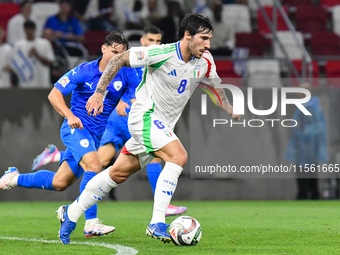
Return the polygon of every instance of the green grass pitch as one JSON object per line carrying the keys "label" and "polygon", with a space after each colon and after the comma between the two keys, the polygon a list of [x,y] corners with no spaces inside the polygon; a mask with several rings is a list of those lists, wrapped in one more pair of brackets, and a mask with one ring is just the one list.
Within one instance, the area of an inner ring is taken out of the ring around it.
{"label": "green grass pitch", "polygon": [[[189,209],[186,214],[195,217],[200,223],[202,227],[202,238],[196,247],[181,247],[171,244],[165,244],[145,236],[145,229],[151,217],[152,207],[152,202],[109,202],[103,201],[98,204],[99,218],[105,220],[105,224],[116,226],[116,232],[103,237],[85,238],[83,234],[84,217],[80,218],[75,232],[71,236],[71,245],[62,245],[58,243],[57,233],[59,229],[59,224],[54,211],[63,203],[59,202],[0,202],[0,254],[116,254],[121,247],[130,247],[142,254],[202,254],[206,255],[219,254],[340,254],[340,201],[334,201],[179,201],[173,201],[174,205],[186,205]],[[170,223],[176,217],[168,217],[166,223]],[[124,255],[124,250],[119,252]]]}

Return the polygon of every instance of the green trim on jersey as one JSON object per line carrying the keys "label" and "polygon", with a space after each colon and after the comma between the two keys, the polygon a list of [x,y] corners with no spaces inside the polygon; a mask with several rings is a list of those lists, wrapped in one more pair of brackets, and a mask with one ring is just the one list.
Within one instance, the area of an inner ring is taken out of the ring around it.
{"label": "green trim on jersey", "polygon": [[154,110],[155,104],[153,103],[152,109],[151,109],[144,113],[143,118],[143,138],[144,144],[146,147],[146,151],[144,152],[149,153],[154,151],[154,150],[152,146],[151,139],[151,118],[150,114],[154,112]]}
{"label": "green trim on jersey", "polygon": [[143,78],[141,82],[137,88],[136,91],[137,93],[141,87],[145,84],[147,72],[148,70],[147,65],[144,70],[144,73]]}
{"label": "green trim on jersey", "polygon": [[176,51],[176,47],[175,44],[173,44],[165,48],[157,48],[148,50],[148,56],[150,57],[159,55],[163,54],[167,54],[171,52]]}
{"label": "green trim on jersey", "polygon": [[172,57],[170,57],[162,61],[155,63],[149,66],[156,69],[158,69],[167,61]]}

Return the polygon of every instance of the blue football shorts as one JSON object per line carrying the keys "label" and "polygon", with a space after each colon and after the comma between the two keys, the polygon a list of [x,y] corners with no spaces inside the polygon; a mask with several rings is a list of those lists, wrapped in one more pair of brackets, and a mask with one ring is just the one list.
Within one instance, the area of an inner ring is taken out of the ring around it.
{"label": "blue football shorts", "polygon": [[113,143],[116,150],[118,152],[131,137],[131,135],[128,128],[127,123],[109,121],[109,122],[104,133],[100,142],[100,146],[102,146],[109,143]]}
{"label": "blue football shorts", "polygon": [[75,174],[77,178],[81,177],[84,171],[80,165],[78,164],[82,157],[86,154],[93,151],[97,151],[99,144],[99,139],[95,136],[93,136],[85,126],[83,130],[77,129],[72,129],[67,123],[66,119],[61,126],[60,135],[61,139],[66,147],[67,147],[61,162],[59,164],[66,160],[74,174]]}

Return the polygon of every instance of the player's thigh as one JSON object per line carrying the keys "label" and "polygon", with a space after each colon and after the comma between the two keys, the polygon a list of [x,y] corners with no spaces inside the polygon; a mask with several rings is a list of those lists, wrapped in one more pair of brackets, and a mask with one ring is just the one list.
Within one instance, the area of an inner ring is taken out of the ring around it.
{"label": "player's thigh", "polygon": [[114,144],[110,143],[108,143],[98,148],[98,155],[103,167],[106,167],[110,162],[115,155],[116,154],[116,150]]}
{"label": "player's thigh", "polygon": [[102,138],[101,139],[100,143],[100,147],[110,143],[114,144],[115,150],[118,151],[122,148],[127,141],[131,138],[131,134],[129,132],[127,125],[127,123],[119,123],[121,122],[115,123],[109,122],[109,125],[107,126]]}
{"label": "player's thigh", "polygon": [[55,190],[59,191],[64,190],[68,187],[72,185],[77,179],[76,175],[75,175],[67,162],[68,161],[63,161],[60,165],[58,170],[53,179],[52,184]]}
{"label": "player's thigh", "polygon": [[59,164],[61,167],[61,164],[65,161],[66,161],[68,165],[78,180],[81,176],[82,176],[84,172],[83,168],[79,165],[77,160],[74,157],[74,156],[69,148],[66,148],[66,149],[63,155],[62,160]]}
{"label": "player's thigh", "polygon": [[131,175],[141,169],[138,155],[126,154],[120,153],[116,161],[112,167],[111,165],[109,172],[111,177],[115,182],[120,183],[124,181]]}
{"label": "player's thigh", "polygon": [[98,155],[97,151],[92,151],[90,152],[89,152],[84,155],[83,156],[79,162],[79,164],[83,169],[85,171],[89,171],[98,173],[101,171],[102,167],[102,165]]}
{"label": "player's thigh", "polygon": [[182,144],[179,140],[175,140],[170,142],[163,147],[159,150],[158,151],[154,151],[153,153],[156,157],[160,158],[166,162],[170,162],[174,163],[183,167],[187,161],[188,155],[185,149]]}
{"label": "player's thigh", "polygon": [[[161,158],[155,158],[149,163],[161,163],[162,162]],[[156,155],[155,154],[155,156],[156,156]]]}

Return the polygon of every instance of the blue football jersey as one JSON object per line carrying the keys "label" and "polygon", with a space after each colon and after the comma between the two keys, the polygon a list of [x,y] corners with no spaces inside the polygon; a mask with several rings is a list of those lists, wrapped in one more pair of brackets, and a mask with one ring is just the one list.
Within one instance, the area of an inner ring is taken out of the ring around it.
{"label": "blue football jersey", "polygon": [[[124,123],[127,125],[128,120],[128,116],[120,116],[117,112],[115,108],[114,110],[110,116],[110,119],[111,123],[116,123],[118,122],[122,124]],[[129,97],[128,94],[124,94],[121,98],[122,101],[129,104],[130,108],[126,108],[126,111],[127,115],[129,114],[131,107],[131,102]],[[138,77],[138,83],[140,83],[141,82],[144,69],[144,67],[139,67],[137,68],[133,68],[136,70]],[[111,125],[110,123],[109,125]]]}
{"label": "blue football jersey", "polygon": [[123,67],[109,84],[104,95],[104,104],[103,113],[95,117],[89,116],[86,109],[86,103],[95,91],[100,78],[102,74],[99,70],[99,63],[101,58],[93,61],[84,63],[74,68],[59,79],[54,85],[64,96],[72,92],[71,101],[71,110],[75,116],[81,119],[83,125],[89,129],[91,133],[99,138],[101,137],[107,125],[109,116],[120,100],[123,94],[125,94],[129,100],[135,98],[135,91],[140,81],[134,68]]}
{"label": "blue football jersey", "polygon": [[137,72],[138,76],[141,82],[144,70],[144,66],[142,67],[137,67],[135,68]]}

